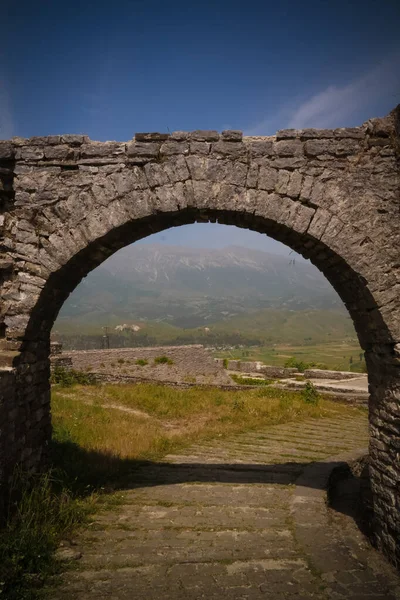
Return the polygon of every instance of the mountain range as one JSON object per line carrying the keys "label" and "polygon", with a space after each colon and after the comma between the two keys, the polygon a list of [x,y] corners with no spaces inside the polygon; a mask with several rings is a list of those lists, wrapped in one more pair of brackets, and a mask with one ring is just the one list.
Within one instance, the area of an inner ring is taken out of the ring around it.
{"label": "mountain range", "polygon": [[56,327],[77,321],[104,325],[145,320],[160,322],[182,328],[199,327],[236,318],[267,309],[275,309],[287,311],[334,310],[346,315],[341,300],[322,274],[311,264],[303,260],[293,259],[289,253],[287,257],[236,246],[230,246],[223,249],[198,249],[157,244],[134,244],[116,253],[86,277],[66,301],[60,313]]}

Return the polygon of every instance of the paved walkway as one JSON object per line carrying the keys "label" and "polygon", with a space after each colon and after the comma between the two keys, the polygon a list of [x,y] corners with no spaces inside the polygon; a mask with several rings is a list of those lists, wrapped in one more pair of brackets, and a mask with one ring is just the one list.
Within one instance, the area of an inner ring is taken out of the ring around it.
{"label": "paved walkway", "polygon": [[51,598],[57,600],[208,599],[333,600],[400,599],[400,578],[366,542],[351,518],[327,508],[325,487],[332,465],[339,456],[367,446],[367,419],[361,416],[347,419],[342,417],[282,425],[193,446],[182,455],[168,456],[165,462],[144,467],[139,475],[141,481],[123,493],[123,504],[97,514],[93,525],[81,535],[77,547],[83,554],[72,570],[64,573],[61,586],[50,592]]}

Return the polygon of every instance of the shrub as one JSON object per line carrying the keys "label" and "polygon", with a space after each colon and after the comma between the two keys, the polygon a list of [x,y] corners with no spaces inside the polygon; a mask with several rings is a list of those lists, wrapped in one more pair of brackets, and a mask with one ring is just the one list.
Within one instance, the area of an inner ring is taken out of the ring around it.
{"label": "shrub", "polygon": [[148,363],[149,362],[145,359],[137,359],[135,362],[136,365],[141,366],[146,366]]}
{"label": "shrub", "polygon": [[229,359],[225,358],[223,360],[223,368],[226,369],[228,368],[228,360]]}
{"label": "shrub", "polygon": [[284,367],[289,368],[296,368],[299,372],[303,372],[307,369],[314,368],[325,369],[329,368],[325,364],[313,362],[308,362],[301,361],[294,357],[290,357],[284,364]]}
{"label": "shrub", "polygon": [[42,597],[40,589],[47,578],[55,574],[59,569],[54,553],[61,539],[66,538],[76,525],[85,521],[89,506],[75,498],[53,472],[36,475],[30,475],[17,472],[12,479],[10,495],[11,509],[3,528],[0,532],[0,596],[12,600],[31,600]]}
{"label": "shrub", "polygon": [[155,357],[154,362],[156,364],[166,364],[170,365],[174,364],[174,361],[168,357],[164,355],[162,356]]}
{"label": "shrub", "polygon": [[63,387],[69,387],[76,384],[83,385],[90,385],[96,382],[94,376],[89,374],[89,373],[72,369],[67,369],[60,366],[56,366],[53,371],[51,375],[50,382],[53,384],[57,384]]}
{"label": "shrub", "polygon": [[233,403],[233,410],[238,411],[243,411],[245,407],[245,404],[243,400],[235,399]]}
{"label": "shrub", "polygon": [[303,390],[301,392],[302,397],[305,403],[317,405],[319,401],[320,395],[314,385],[309,381],[307,381],[305,386]]}
{"label": "shrub", "polygon": [[124,365],[125,360],[123,358],[119,358],[117,361],[118,363],[122,365],[123,363]]}

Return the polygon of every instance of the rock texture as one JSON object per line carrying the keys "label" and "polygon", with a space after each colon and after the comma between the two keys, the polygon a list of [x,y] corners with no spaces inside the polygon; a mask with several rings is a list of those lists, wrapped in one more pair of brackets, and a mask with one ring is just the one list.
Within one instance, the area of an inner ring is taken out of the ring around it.
{"label": "rock texture", "polygon": [[330,130],[284,130],[271,137],[244,137],[237,131],[206,131],[139,134],[130,142],[94,142],[83,135],[65,135],[0,141],[1,257],[1,364],[5,368],[0,374],[0,479],[4,484],[16,462],[29,469],[39,468],[45,460],[50,435],[49,332],[61,305],[82,278],[118,249],[150,234],[173,226],[200,221],[218,221],[269,234],[309,258],[323,272],[346,304],[366,355],[370,390],[371,467],[377,542],[392,560],[400,565],[400,470],[398,458],[400,449],[400,319],[399,118],[400,107],[385,119],[372,119],[360,127]]}
{"label": "rock texture", "polygon": [[[213,359],[209,351],[201,345],[188,345],[186,346],[169,346],[145,348],[128,348],[103,350],[73,351],[64,353],[55,357],[55,364],[60,365],[60,356],[64,360],[69,360],[72,369],[87,371],[96,375],[109,375],[111,380],[122,380],[126,376],[163,382],[232,385],[232,381],[223,367]],[[169,359],[170,363],[158,363],[154,360],[161,357]],[[141,364],[136,361],[145,361],[147,364]]]}

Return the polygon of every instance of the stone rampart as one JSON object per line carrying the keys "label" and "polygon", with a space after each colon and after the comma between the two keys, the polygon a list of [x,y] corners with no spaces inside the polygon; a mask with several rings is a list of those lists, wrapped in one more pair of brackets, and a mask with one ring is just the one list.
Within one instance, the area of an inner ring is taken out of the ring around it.
{"label": "stone rampart", "polygon": [[[73,351],[62,354],[63,359],[70,361],[72,368],[76,370],[81,370],[100,374],[110,377],[115,381],[119,377],[129,376],[154,381],[158,381],[228,384],[232,384],[232,382],[224,369],[214,361],[209,351],[201,345],[189,345],[185,346],[165,346],[146,348],[126,348],[102,350]],[[158,363],[154,360],[164,356],[170,363]],[[147,364],[138,364],[138,361],[146,361]],[[56,362],[59,357],[53,358]]]}

